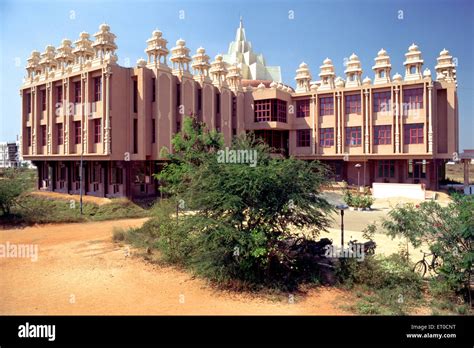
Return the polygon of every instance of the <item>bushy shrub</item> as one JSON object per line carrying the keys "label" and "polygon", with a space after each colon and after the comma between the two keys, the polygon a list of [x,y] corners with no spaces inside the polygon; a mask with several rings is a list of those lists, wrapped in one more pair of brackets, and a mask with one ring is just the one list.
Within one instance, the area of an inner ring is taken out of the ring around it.
{"label": "bushy shrub", "polygon": [[363,261],[358,261],[354,259],[342,260],[338,269],[339,279],[343,282],[351,284],[363,284],[374,289],[395,288],[400,287],[417,291],[421,291],[421,279],[413,270],[413,265],[396,253],[388,257],[380,256],[366,256]]}
{"label": "bushy shrub", "polygon": [[12,209],[18,202],[21,199],[22,195],[31,189],[31,182],[33,181],[29,172],[21,169],[7,169],[3,174],[3,175],[0,179],[0,211],[1,215],[10,215]]}
{"label": "bushy shrub", "polygon": [[370,194],[367,190],[364,194],[359,193],[355,193],[354,195],[351,191],[345,189],[343,199],[346,204],[351,207],[358,208],[369,208],[373,205],[374,201],[374,199]]}
{"label": "bushy shrub", "polygon": [[99,221],[111,219],[132,218],[144,217],[149,215],[148,211],[125,199],[120,199],[114,200],[110,203],[99,205],[92,203],[83,203],[83,213],[81,216],[79,202],[71,200],[61,199],[56,199],[38,196],[31,194],[24,194],[16,200],[15,205],[12,209],[11,213],[16,221],[28,224],[43,223],[77,222],[86,221]]}
{"label": "bushy shrub", "polygon": [[343,200],[348,206],[353,207],[354,207],[354,203],[353,199],[354,197],[350,190],[345,190],[344,193],[343,198]]}
{"label": "bushy shrub", "polygon": [[469,292],[469,278],[471,273],[474,256],[474,196],[467,196],[455,195],[452,202],[444,207],[433,201],[422,202],[419,206],[408,204],[398,206],[389,212],[389,218],[384,221],[382,225],[391,237],[402,236],[408,239],[413,246],[417,247],[424,243],[428,244],[431,252],[438,256],[442,262],[439,271],[438,281],[443,282],[454,292],[463,294],[467,300]]}

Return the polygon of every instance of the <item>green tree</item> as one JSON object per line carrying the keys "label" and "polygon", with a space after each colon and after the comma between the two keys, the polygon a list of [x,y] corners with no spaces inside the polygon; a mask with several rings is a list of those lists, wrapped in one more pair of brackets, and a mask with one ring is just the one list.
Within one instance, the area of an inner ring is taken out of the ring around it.
{"label": "green tree", "polygon": [[277,158],[272,155],[269,147],[252,135],[239,136],[227,150],[256,158],[255,167],[249,163],[228,163],[218,160],[222,150],[222,138],[206,131],[193,119],[185,118],[183,131],[173,139],[174,151],[170,158],[172,162],[157,176],[168,192],[176,194],[193,213],[182,216],[176,224],[176,233],[181,239],[186,238],[191,245],[182,256],[183,263],[188,263],[199,273],[218,281],[237,279],[247,282],[281,282],[288,286],[294,286],[297,278],[301,275],[296,268],[298,255],[289,254],[285,241],[292,236],[291,228],[304,229],[315,237],[329,226],[332,206],[319,195],[322,185],[326,183],[327,168],[317,162],[306,162],[291,158],[287,159]]}

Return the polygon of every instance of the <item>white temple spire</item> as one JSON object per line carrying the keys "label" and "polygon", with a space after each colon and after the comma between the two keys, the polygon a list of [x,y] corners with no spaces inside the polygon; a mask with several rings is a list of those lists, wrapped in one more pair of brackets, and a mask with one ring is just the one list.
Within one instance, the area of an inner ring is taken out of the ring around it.
{"label": "white temple spire", "polygon": [[229,46],[228,53],[223,56],[223,61],[229,65],[236,64],[239,68],[243,79],[248,80],[264,80],[281,82],[281,72],[279,66],[267,66],[263,55],[255,53],[252,48],[251,42],[247,41],[242,18],[240,18],[240,22],[236,33],[235,40],[230,43]]}

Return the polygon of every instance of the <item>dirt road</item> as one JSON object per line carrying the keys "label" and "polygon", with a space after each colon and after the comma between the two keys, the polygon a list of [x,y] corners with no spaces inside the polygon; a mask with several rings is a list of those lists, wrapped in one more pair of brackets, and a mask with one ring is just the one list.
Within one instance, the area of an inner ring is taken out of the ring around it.
{"label": "dirt road", "polygon": [[124,314],[151,315],[331,315],[349,314],[339,307],[352,301],[351,294],[334,288],[322,288],[311,290],[305,295],[289,295],[288,301],[273,299],[264,296],[218,291],[208,286],[203,280],[194,278],[188,273],[175,268],[153,265],[134,255],[127,256],[127,246],[121,247],[111,241],[113,227],[141,226],[145,219],[130,219],[126,220],[86,223],[46,225],[20,229],[0,230],[0,245],[16,246],[26,244],[38,246],[38,259],[14,257],[0,257],[0,314],[36,314],[65,315],[84,314],[99,315],[103,314],[116,315]]}

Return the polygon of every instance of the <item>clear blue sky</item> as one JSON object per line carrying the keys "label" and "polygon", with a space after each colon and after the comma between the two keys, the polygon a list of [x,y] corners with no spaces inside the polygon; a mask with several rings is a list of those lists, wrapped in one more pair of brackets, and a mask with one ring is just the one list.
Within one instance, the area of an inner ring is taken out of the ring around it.
{"label": "clear blue sky", "polygon": [[396,72],[403,74],[404,54],[411,43],[415,42],[421,49],[425,63],[435,77],[436,57],[444,47],[458,60],[457,72],[460,113],[460,149],[474,147],[474,0],[450,0],[402,1],[398,0],[324,1],[123,1],[36,1],[0,0],[0,141],[14,140],[20,131],[20,100],[18,91],[25,73],[26,60],[33,49],[43,52],[46,45],[51,44],[57,47],[64,37],[75,41],[82,30],[94,34],[101,23],[106,22],[117,36],[119,63],[134,65],[139,57],[145,58],[144,48],[151,33],[156,27],[162,31],[171,49],[178,38],[183,38],[193,53],[202,45],[212,58],[218,53],[226,52],[230,41],[234,38],[241,14],[244,19],[247,37],[252,43],[255,50],[264,54],[268,65],[281,65],[283,82],[294,86],[295,70],[302,61],[308,62],[315,80],[322,62],[327,56],[332,59],[338,75],[343,75],[343,60],[354,52],[361,58],[364,76],[373,77],[373,59],[380,48],[385,48],[391,57],[392,75]]}

